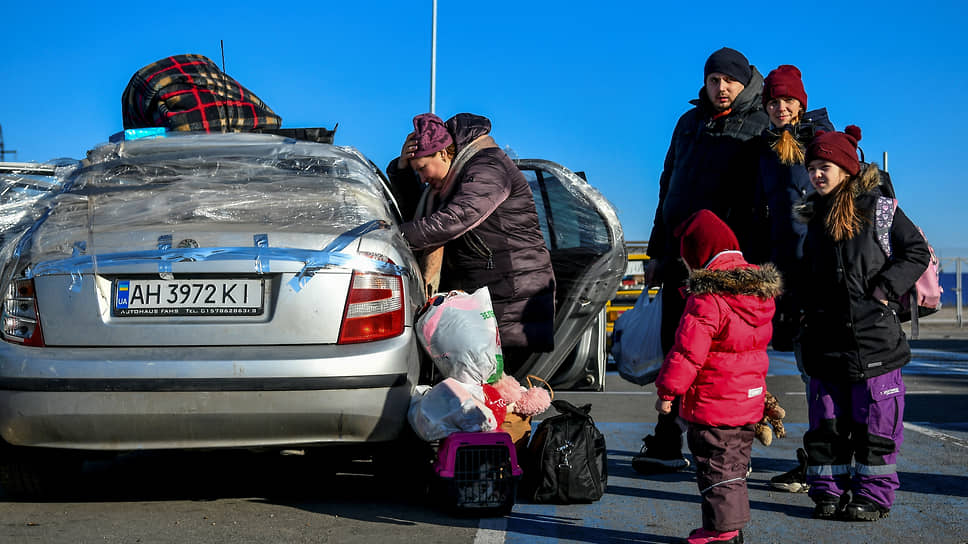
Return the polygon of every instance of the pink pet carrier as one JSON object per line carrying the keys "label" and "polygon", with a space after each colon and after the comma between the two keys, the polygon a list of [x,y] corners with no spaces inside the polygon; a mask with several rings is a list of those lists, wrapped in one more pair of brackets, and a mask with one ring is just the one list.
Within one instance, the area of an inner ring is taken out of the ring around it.
{"label": "pink pet carrier", "polygon": [[501,431],[486,432],[463,432],[453,433],[441,441],[434,467],[435,476],[432,495],[445,510],[458,515],[487,516],[502,516],[508,514],[514,506],[517,486],[523,472],[519,465],[515,448],[509,434]]}

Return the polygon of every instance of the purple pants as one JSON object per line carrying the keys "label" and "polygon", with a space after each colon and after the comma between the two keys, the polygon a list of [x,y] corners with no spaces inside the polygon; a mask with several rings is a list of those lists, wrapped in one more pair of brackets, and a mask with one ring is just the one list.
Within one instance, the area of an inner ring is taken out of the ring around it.
{"label": "purple pants", "polygon": [[826,494],[840,496],[850,490],[854,496],[863,496],[888,509],[893,505],[895,492],[899,485],[896,467],[898,452],[903,440],[903,415],[905,386],[899,369],[883,375],[852,383],[827,381],[812,378],[809,383],[809,429],[804,436],[804,445],[808,455],[806,479],[810,487],[810,496],[815,498]]}
{"label": "purple pants", "polygon": [[702,497],[702,520],[704,529],[722,532],[740,530],[751,520],[746,475],[750,460],[754,435],[753,425],[738,427],[711,427],[690,422],[687,433],[687,441],[696,463],[698,488]]}

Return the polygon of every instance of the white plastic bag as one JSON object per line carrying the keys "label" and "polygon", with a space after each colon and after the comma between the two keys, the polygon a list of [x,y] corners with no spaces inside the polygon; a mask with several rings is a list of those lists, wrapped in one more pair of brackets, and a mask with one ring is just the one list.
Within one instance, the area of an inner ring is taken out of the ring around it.
{"label": "white plastic bag", "polygon": [[633,308],[622,313],[616,321],[613,328],[611,353],[616,362],[619,374],[623,379],[639,385],[646,385],[655,381],[661,368],[664,358],[661,342],[661,303],[662,291],[661,289],[650,303],[646,290],[641,294]]}
{"label": "white plastic bag", "polygon": [[461,291],[451,291],[445,294],[437,294],[428,301],[426,309],[417,322],[417,337],[443,375],[468,384],[480,384],[498,378],[503,371],[503,361],[497,322],[487,287],[482,287],[472,294]]}
{"label": "white plastic bag", "polygon": [[473,393],[466,384],[462,384],[450,377],[431,388],[420,386],[412,398],[408,414],[408,420],[417,435],[426,441],[431,441],[441,439],[455,432],[471,432],[496,430],[497,425],[494,415]]}

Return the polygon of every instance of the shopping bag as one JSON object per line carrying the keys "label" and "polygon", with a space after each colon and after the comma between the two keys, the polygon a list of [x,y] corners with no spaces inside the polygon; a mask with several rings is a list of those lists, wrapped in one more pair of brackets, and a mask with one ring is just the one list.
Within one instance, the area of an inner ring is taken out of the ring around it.
{"label": "shopping bag", "polygon": [[447,293],[439,293],[429,300],[417,321],[416,331],[419,342],[431,357],[437,368],[443,375],[465,383],[494,383],[503,372],[503,362],[498,325],[492,306],[488,288],[483,287],[472,293],[454,290]]}
{"label": "shopping bag", "polygon": [[447,378],[433,387],[419,386],[416,394],[412,397],[407,416],[410,424],[417,435],[425,441],[438,440],[456,432],[475,432],[496,430],[497,424],[493,415],[483,402],[476,398],[468,387],[452,378]]}
{"label": "shopping bag", "polygon": [[640,295],[633,308],[622,313],[616,321],[613,328],[611,353],[616,363],[619,374],[623,379],[639,385],[646,385],[655,381],[661,368],[664,357],[661,342],[661,305],[662,289],[651,301],[645,291]]}

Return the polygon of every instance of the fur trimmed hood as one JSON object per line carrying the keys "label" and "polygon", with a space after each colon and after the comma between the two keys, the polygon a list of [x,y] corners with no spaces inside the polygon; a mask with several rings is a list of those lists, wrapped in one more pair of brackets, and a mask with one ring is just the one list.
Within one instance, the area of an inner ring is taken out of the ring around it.
{"label": "fur trimmed hood", "polygon": [[694,270],[688,279],[687,288],[691,294],[747,295],[769,300],[778,296],[782,293],[782,281],[779,273],[773,264],[767,263],[761,266],[748,265],[722,269],[708,269]]}
{"label": "fur trimmed hood", "polygon": [[[855,180],[847,182],[852,184],[851,190],[855,199],[859,196],[872,191],[877,188],[881,181],[879,168],[876,163],[868,163],[861,171]],[[803,223],[809,223],[816,213],[816,203],[824,197],[815,192],[811,192],[794,204],[793,211],[793,216],[796,221]],[[868,214],[869,210],[861,208],[855,208],[855,213],[862,214]]]}

